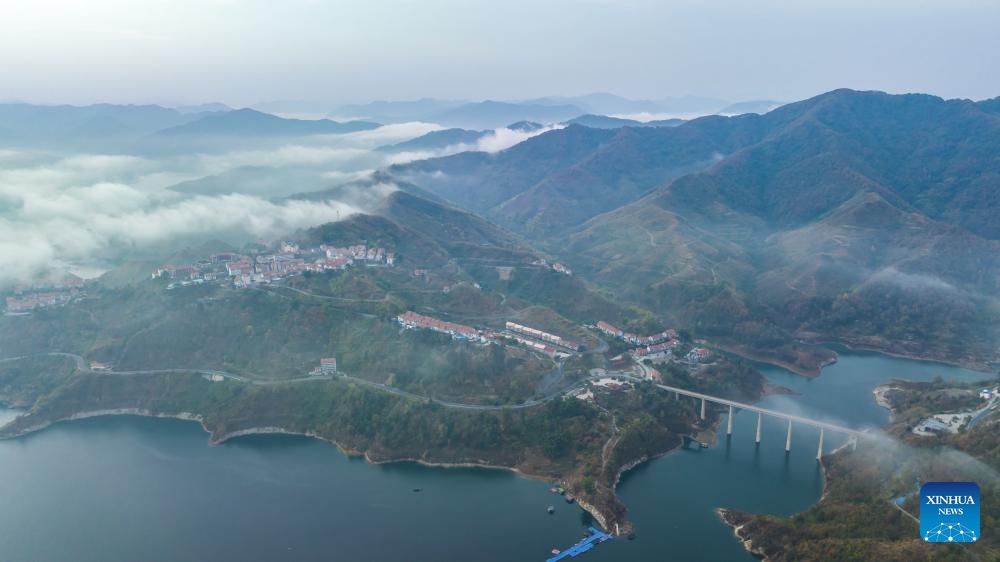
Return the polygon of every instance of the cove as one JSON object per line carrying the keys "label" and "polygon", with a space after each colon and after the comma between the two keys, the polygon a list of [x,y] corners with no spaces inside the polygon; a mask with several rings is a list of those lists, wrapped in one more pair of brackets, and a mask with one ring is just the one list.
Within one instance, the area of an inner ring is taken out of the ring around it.
{"label": "cove", "polygon": [[[496,562],[544,560],[552,547],[563,548],[577,541],[590,516],[545,491],[548,485],[499,470],[426,468],[412,463],[373,465],[347,457],[326,443],[302,437],[267,435],[243,437],[212,448],[198,423],[132,417],[105,417],[58,424],[39,433],[0,444],[0,559],[14,561],[238,560],[435,561],[471,559]],[[638,529],[635,541],[614,540],[585,555],[585,560],[658,561],[667,556],[681,560],[753,560],[713,511],[720,506],[785,516],[802,510],[820,498],[823,477],[815,460],[817,433],[805,427],[794,429],[792,454],[784,455],[784,425],[776,420],[765,423],[761,447],[753,446],[755,415],[739,413],[735,419],[734,434],[707,449],[683,449],[640,466],[624,476],[619,491]],[[770,396],[761,406],[818,417],[853,427],[879,426],[889,415],[874,403],[872,388],[894,377],[928,381],[937,375],[970,380],[988,376],[958,368],[865,353],[845,352],[816,379],[806,379],[772,367],[760,367],[771,381],[799,392],[800,396]],[[840,444],[827,433],[827,451]],[[553,516],[544,511],[550,503],[557,509]],[[0,420],[14,413],[0,410]]]}

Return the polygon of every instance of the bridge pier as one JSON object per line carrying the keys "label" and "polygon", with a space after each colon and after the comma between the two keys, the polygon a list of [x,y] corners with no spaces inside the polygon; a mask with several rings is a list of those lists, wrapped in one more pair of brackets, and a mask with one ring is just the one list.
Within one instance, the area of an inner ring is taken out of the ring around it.
{"label": "bridge pier", "polygon": [[[728,407],[728,414],[726,432],[727,436],[731,437],[734,426],[734,419],[737,409],[749,411],[757,413],[757,418],[755,432],[755,443],[759,446],[762,440],[763,430],[763,418],[765,414],[772,417],[787,421],[785,448],[786,452],[790,452],[794,422],[821,429],[816,450],[816,459],[821,459],[824,453],[825,433],[827,429],[844,436],[850,437],[846,444],[855,450],[858,440],[866,434],[850,428],[828,423],[812,418],[759,407],[754,405],[734,401],[724,398],[666,385],[658,384],[657,388],[674,394],[675,401],[679,400],[681,395],[701,401],[699,414],[702,421],[707,419],[707,405],[710,401],[714,405]],[[721,423],[721,410],[717,407],[720,414]]]}

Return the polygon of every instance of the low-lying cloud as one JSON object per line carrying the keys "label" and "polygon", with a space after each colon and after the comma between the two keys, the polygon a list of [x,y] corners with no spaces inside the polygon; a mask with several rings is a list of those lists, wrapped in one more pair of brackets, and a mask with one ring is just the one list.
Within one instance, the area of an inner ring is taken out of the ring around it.
{"label": "low-lying cloud", "polygon": [[[222,236],[231,239],[281,236],[295,230],[344,218],[363,209],[349,201],[272,201],[265,198],[236,193],[213,196],[202,195],[186,196],[164,188],[178,177],[195,175],[214,166],[238,165],[245,156],[236,153],[224,164],[218,161],[200,162],[189,157],[174,161],[160,162],[134,156],[112,155],[78,155],[0,170],[0,258],[6,266],[0,269],[0,288],[36,280],[58,270],[112,260],[130,251],[169,246],[172,241]],[[278,150],[270,156],[276,162],[323,160],[327,153],[297,149]],[[195,162],[200,169],[184,170]]]}
{"label": "low-lying cloud", "polygon": [[492,130],[479,139],[474,143],[459,143],[438,149],[396,152],[387,156],[385,164],[403,164],[424,159],[447,156],[470,151],[493,153],[503,151],[531,138],[553,130],[561,129],[564,125],[557,124],[547,126],[531,131],[516,130],[503,127]]}
{"label": "low-lying cloud", "polygon": [[711,114],[711,112],[684,112],[680,113],[674,112],[636,112],[634,113],[619,113],[609,115],[612,117],[637,121],[645,123],[652,121],[657,121],[675,119],[689,120]]}
{"label": "low-lying cloud", "polygon": [[931,290],[952,292],[957,289],[951,284],[938,277],[930,275],[917,273],[909,273],[901,271],[894,267],[890,266],[882,269],[873,274],[869,279],[873,282],[893,285],[906,290]]}
{"label": "low-lying cloud", "polygon": [[337,140],[345,141],[357,146],[372,148],[386,144],[411,139],[425,134],[444,129],[439,124],[416,121],[384,125],[371,130],[361,131],[336,136]]}
{"label": "low-lying cloud", "polygon": [[256,237],[273,238],[310,226],[341,219],[362,210],[348,203],[339,201],[310,202],[294,200],[275,202],[252,196],[237,194],[209,197],[172,198],[164,195],[151,195],[122,184],[100,183],[92,186],[68,188],[55,196],[25,195],[20,208],[0,218],[0,259],[7,265],[0,270],[0,287],[29,281],[45,275],[53,269],[61,269],[99,259],[110,259],[126,251],[168,245],[172,240],[201,236]]}
{"label": "low-lying cloud", "polygon": [[[388,184],[337,190],[336,200],[323,201],[278,199],[281,195],[342,185],[363,178],[392,163],[475,150],[495,153],[555,127],[530,132],[496,129],[472,145],[458,145],[427,153],[388,154],[374,148],[416,137],[442,128],[434,123],[401,123],[344,135],[305,137],[273,146],[213,154],[175,154],[163,157],[110,154],[85,154],[63,155],[0,147],[0,258],[6,266],[0,269],[0,289],[38,279],[55,271],[110,262],[133,251],[168,248],[175,242],[222,237],[227,239],[276,238],[309,227],[374,209],[395,186]],[[210,176],[219,178],[212,190],[170,190],[178,183]],[[254,194],[240,193],[240,185],[228,186],[228,182],[256,182]],[[229,176],[224,173],[240,168],[243,175]],[[270,175],[254,172],[267,169]]]}

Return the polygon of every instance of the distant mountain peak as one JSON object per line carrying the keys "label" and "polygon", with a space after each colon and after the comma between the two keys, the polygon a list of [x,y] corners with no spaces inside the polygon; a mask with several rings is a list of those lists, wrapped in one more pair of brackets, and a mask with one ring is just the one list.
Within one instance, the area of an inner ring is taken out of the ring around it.
{"label": "distant mountain peak", "polygon": [[522,120],[510,124],[505,127],[511,130],[523,132],[531,132],[536,131],[543,128],[544,125],[535,122]]}
{"label": "distant mountain peak", "polygon": [[280,117],[250,108],[242,108],[224,113],[214,113],[192,122],[159,131],[156,136],[182,136],[186,135],[211,136],[269,136],[328,134],[337,134],[378,128],[379,124],[361,121],[352,121],[342,123],[326,119],[314,120],[290,119]]}

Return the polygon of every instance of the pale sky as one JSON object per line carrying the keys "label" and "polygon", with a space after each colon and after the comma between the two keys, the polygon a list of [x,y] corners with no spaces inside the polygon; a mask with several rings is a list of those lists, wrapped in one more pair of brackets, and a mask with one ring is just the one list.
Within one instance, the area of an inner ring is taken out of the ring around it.
{"label": "pale sky", "polygon": [[420,98],[510,99],[607,91],[636,99],[694,94],[736,100],[759,99],[796,100],[839,87],[930,93],[946,97],[986,98],[1000,95],[1000,2],[993,0],[187,0],[0,0],[0,99],[53,103],[131,102],[190,103],[221,101],[236,106],[281,99],[340,102]]}

